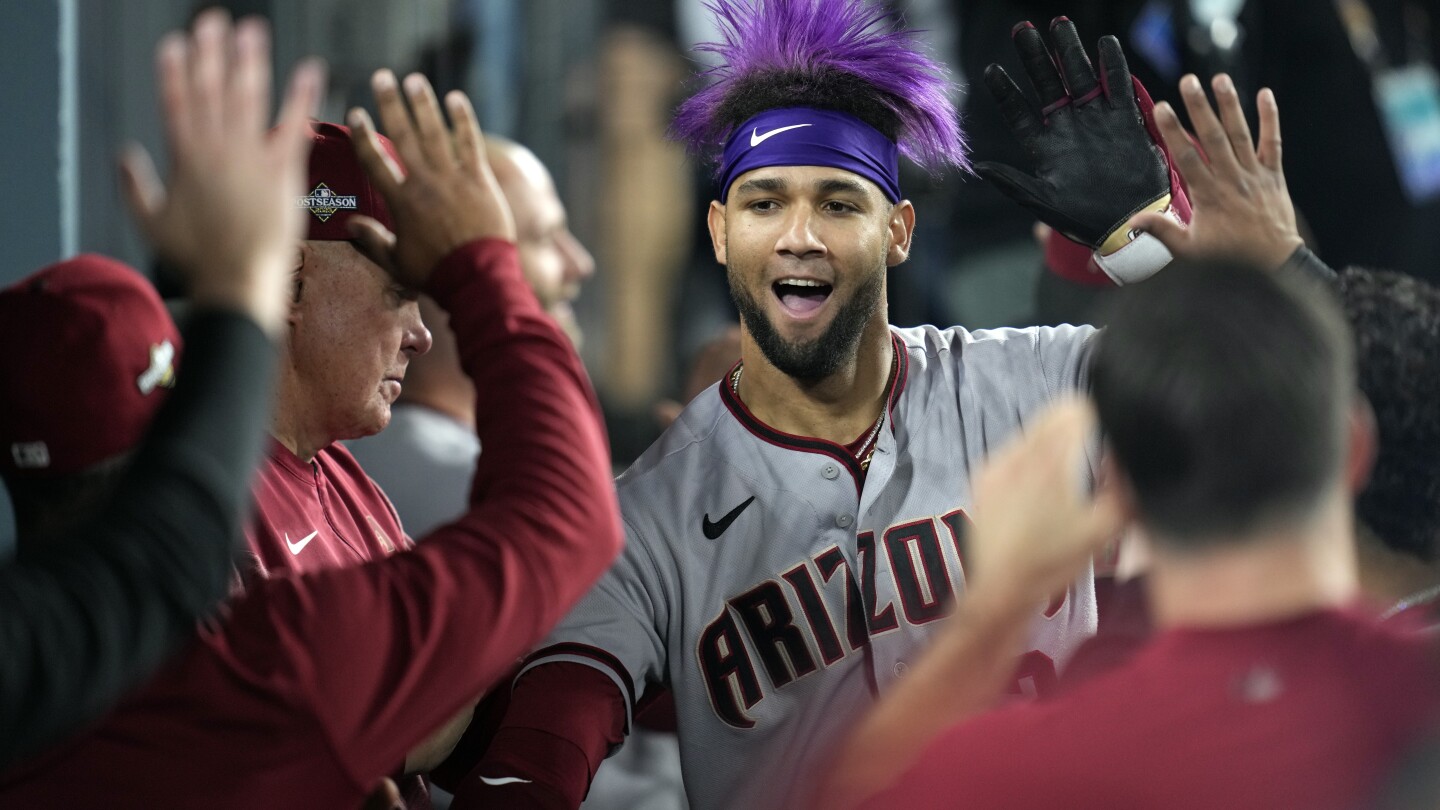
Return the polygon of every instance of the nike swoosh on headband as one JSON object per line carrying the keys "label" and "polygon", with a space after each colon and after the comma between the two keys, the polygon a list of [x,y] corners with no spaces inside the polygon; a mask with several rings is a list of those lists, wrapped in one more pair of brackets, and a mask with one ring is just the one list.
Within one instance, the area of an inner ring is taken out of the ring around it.
{"label": "nike swoosh on headband", "polygon": [[758,145],[773,136],[782,132],[799,128],[812,126],[812,124],[806,123],[798,124],[781,127],[771,130],[761,136],[758,132],[758,128],[753,129],[750,144],[752,148]]}

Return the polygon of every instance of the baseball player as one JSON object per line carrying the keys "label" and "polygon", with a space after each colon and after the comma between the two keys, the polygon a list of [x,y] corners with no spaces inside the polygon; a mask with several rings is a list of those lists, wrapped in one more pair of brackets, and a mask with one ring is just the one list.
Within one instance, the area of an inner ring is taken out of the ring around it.
{"label": "baseball player", "polygon": [[[726,42],[707,47],[723,59],[711,85],[681,106],[674,130],[701,151],[722,142],[718,197],[707,212],[710,234],[742,318],[741,359],[719,384],[707,389],[617,483],[628,542],[623,557],[528,661],[514,684],[511,705],[486,757],[458,789],[456,806],[577,806],[600,759],[624,740],[638,697],[657,682],[674,692],[687,792],[694,808],[797,806],[810,772],[862,710],[903,677],[965,584],[965,540],[971,469],[1053,397],[1082,385],[1092,327],[983,330],[890,327],[886,307],[886,273],[908,257],[917,213],[898,188],[899,152],[932,169],[967,164],[942,68],[919,51],[909,33],[892,29],[885,13],[860,0],[713,3]],[[1103,78],[1096,78],[1073,25],[1061,18],[1052,25],[1061,76],[1034,27],[1021,26],[1015,36],[1050,116],[1046,127],[999,68],[989,76],[1008,119],[1031,147],[1044,182],[1004,166],[981,170],[1076,238],[1100,249],[1136,210],[1167,211],[1173,206],[1170,172],[1144,125],[1118,43],[1102,40]],[[1013,692],[1045,692],[1072,649],[1096,628],[1093,580],[1089,570],[1034,609]],[[1120,279],[1139,277],[1163,264],[1143,239],[1104,249],[1102,267]],[[1105,199],[1076,195],[1077,182]]]}

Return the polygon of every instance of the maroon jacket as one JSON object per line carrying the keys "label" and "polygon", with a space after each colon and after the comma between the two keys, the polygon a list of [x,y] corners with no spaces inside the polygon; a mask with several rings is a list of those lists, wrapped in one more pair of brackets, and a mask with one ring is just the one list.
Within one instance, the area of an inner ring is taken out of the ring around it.
{"label": "maroon jacket", "polygon": [[891,788],[864,806],[876,808],[1006,807],[1019,809],[1147,807],[1180,808],[1368,808],[1398,760],[1432,729],[1437,716],[1437,675],[1430,641],[1408,628],[1379,623],[1361,612],[1329,610],[1265,624],[1225,629],[1176,629],[1162,633],[1127,662],[1046,703],[1005,707],[958,725],[932,740],[918,761]]}
{"label": "maroon jacket", "polygon": [[414,545],[406,535],[391,503],[344,446],[338,442],[321,449],[309,463],[305,462],[271,438],[264,463],[260,466],[253,487],[256,513],[246,529],[247,541],[263,575],[285,570],[307,573],[377,560]]}
{"label": "maroon jacket", "polygon": [[415,548],[380,561],[301,575],[284,572],[255,582],[175,660],[94,729],[70,743],[0,774],[0,807],[57,807],[342,808],[357,807],[383,776],[394,773],[409,750],[493,683],[571,607],[618,553],[622,539],[603,430],[586,374],[568,341],[541,309],[523,279],[513,245],[486,239],[461,249],[440,264],[426,289],[450,313],[465,368],[477,385],[477,431],[486,446],[477,466],[469,511]]}

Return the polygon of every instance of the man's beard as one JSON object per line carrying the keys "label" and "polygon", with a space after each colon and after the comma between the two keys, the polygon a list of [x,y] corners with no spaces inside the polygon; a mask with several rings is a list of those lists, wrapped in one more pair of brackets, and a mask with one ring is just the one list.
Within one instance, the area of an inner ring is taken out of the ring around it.
{"label": "man's beard", "polygon": [[784,374],[804,384],[813,384],[833,375],[854,357],[865,327],[878,308],[883,288],[883,270],[869,277],[840,308],[827,328],[819,337],[807,342],[790,341],[781,336],[765,314],[761,306],[734,271],[726,268],[732,298],[748,331],[768,361]]}

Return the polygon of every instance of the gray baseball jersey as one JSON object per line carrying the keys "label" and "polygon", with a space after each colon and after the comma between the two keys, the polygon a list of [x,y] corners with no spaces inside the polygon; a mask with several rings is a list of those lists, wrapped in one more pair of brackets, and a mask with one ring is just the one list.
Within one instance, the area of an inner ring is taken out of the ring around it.
{"label": "gray baseball jersey", "polygon": [[[556,660],[583,663],[608,674],[632,706],[650,682],[665,682],[674,691],[686,788],[693,808],[798,806],[810,772],[866,708],[898,679],[926,645],[965,583],[961,540],[971,499],[971,473],[990,449],[1018,432],[1028,416],[1057,395],[1082,386],[1090,326],[973,331],[927,327],[893,330],[898,366],[887,419],[864,481],[852,456],[836,444],[782,433],[756,420],[723,381],[695,399],[671,429],[617,480],[628,545],[620,559],[532,657],[526,669]],[[1097,627],[1093,577],[1088,570],[1059,601],[1037,606],[1030,651],[1022,661],[1016,690],[1044,691],[1067,656]]]}

